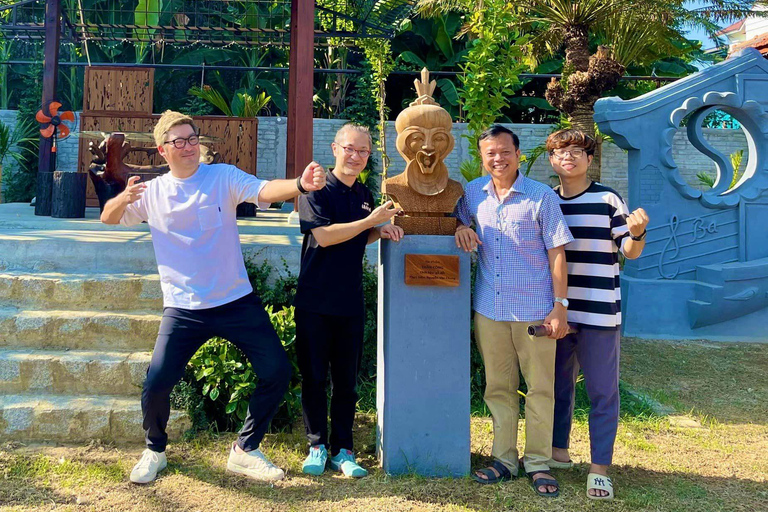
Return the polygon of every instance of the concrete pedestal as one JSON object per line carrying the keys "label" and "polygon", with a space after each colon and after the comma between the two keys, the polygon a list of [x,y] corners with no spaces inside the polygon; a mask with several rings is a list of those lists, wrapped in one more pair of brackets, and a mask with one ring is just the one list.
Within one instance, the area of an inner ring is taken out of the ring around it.
{"label": "concrete pedestal", "polygon": [[[377,434],[377,452],[383,468],[389,475],[413,473],[425,476],[462,477],[470,472],[470,261],[469,254],[457,249],[453,236],[410,235],[397,243],[382,239],[380,246],[379,263],[377,402],[378,417]],[[406,254],[452,255],[459,256],[459,287],[405,285],[405,258]]]}

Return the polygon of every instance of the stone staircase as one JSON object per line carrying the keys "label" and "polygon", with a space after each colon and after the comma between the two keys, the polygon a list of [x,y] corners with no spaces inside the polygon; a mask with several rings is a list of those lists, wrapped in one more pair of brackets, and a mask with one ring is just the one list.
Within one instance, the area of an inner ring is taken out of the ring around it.
{"label": "stone staircase", "polygon": [[[88,209],[85,219],[56,219],[34,216],[32,207],[17,204],[0,204],[0,443],[8,440],[29,441],[82,442],[94,439],[119,442],[142,441],[140,393],[162,313],[162,299],[148,225],[126,227],[101,225],[96,209]],[[267,261],[276,269],[286,268],[298,272],[302,236],[297,227],[287,225],[285,212],[260,212],[258,218],[238,221],[241,243],[246,258],[256,264]],[[172,411],[168,432],[173,438],[190,425],[182,411]],[[375,244],[368,247],[369,262],[376,262]]]}
{"label": "stone staircase", "polygon": [[[160,320],[162,303],[158,275],[119,273],[70,274],[59,272],[31,272],[22,268],[0,271],[0,437],[7,440],[83,442],[92,439],[115,441],[139,441],[143,438],[139,397]],[[189,425],[182,411],[172,411],[168,432],[176,436]],[[0,252],[7,241],[0,239]]]}
{"label": "stone staircase", "polygon": [[[103,229],[94,218],[85,225],[49,218],[41,225],[41,219],[30,218],[26,223],[3,214],[16,205],[0,205],[0,440],[28,442],[86,442],[93,439],[117,442],[140,442],[143,438],[140,395],[162,313],[162,297],[149,235],[145,225],[135,231]],[[172,411],[168,429],[171,437],[178,437],[190,424],[183,411]]]}

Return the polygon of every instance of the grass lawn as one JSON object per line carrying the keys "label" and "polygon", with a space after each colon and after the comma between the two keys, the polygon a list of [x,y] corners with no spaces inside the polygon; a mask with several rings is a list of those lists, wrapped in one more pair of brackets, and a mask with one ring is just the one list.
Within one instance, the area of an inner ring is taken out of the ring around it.
{"label": "grass lawn", "polygon": [[[574,469],[554,472],[561,482],[561,497],[554,499],[536,498],[526,478],[494,486],[481,486],[466,478],[457,480],[386,476],[378,469],[373,451],[375,417],[359,414],[356,442],[362,462],[372,473],[366,480],[350,481],[330,472],[320,477],[306,477],[299,472],[305,451],[301,427],[290,433],[269,435],[264,444],[265,452],[289,472],[286,481],[270,486],[225,473],[226,452],[235,435],[207,436],[169,447],[169,467],[153,485],[135,486],[126,480],[143,447],[135,446],[42,447],[10,445],[0,448],[0,510],[26,510],[245,511],[539,511],[605,510],[610,511],[768,511],[768,345],[646,341],[625,338],[622,349],[622,380],[632,392],[649,396],[670,413],[666,415],[625,414],[620,425],[612,473],[617,496],[615,502],[592,502],[584,496],[589,448],[587,422],[579,417],[574,426],[571,454],[577,464]],[[492,440],[492,428],[489,418],[472,418],[472,466],[487,462]]]}

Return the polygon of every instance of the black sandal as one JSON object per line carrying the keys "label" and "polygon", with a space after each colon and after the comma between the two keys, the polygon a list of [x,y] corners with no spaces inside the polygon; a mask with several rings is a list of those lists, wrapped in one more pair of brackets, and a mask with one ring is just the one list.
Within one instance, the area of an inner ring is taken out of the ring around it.
{"label": "black sandal", "polygon": [[[489,467],[481,469],[472,474],[472,478],[477,482],[484,484],[493,484],[511,480],[513,476],[507,467],[499,461],[495,460]],[[479,477],[477,473],[483,474],[486,478]]]}
{"label": "black sandal", "polygon": [[[556,479],[540,477],[534,479],[533,475],[543,473],[551,476],[551,472],[548,470],[537,470],[539,471],[525,472],[531,481],[531,484],[536,493],[540,496],[545,497],[555,497],[559,496],[559,484]],[[542,486],[553,486],[558,489],[553,492],[543,492],[538,489]]]}

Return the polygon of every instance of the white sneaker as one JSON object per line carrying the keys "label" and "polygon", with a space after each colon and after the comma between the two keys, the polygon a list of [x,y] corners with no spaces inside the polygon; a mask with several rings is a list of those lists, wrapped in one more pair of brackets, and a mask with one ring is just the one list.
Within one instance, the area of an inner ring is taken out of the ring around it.
{"label": "white sneaker", "polygon": [[149,449],[145,449],[140,460],[134,467],[130,475],[130,481],[139,484],[145,484],[155,480],[157,473],[166,468],[167,464],[167,460],[165,452],[156,452]]}
{"label": "white sneaker", "polygon": [[239,453],[235,451],[235,444],[232,445],[227,464],[227,471],[244,475],[257,480],[272,482],[282,480],[285,476],[284,471],[271,463],[263,453],[258,448],[249,452]]}

